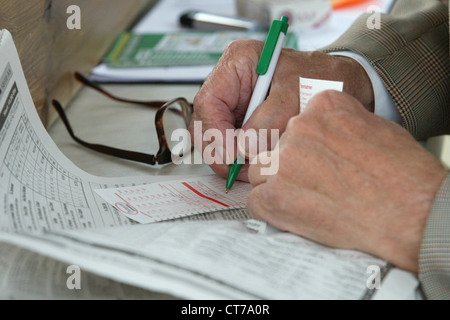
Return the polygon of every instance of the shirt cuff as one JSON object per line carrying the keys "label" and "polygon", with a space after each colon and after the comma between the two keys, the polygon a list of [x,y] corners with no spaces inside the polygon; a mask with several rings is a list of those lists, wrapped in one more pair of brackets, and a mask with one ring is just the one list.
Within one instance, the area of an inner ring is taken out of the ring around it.
{"label": "shirt cuff", "polygon": [[375,106],[374,113],[379,116],[383,118],[397,123],[401,125],[402,121],[400,114],[397,109],[393,100],[388,91],[381,78],[376,71],[368,61],[362,56],[353,52],[349,51],[339,51],[327,53],[333,55],[345,56],[353,59],[360,63],[363,68],[364,68],[370,79],[372,84],[374,95],[374,102]]}

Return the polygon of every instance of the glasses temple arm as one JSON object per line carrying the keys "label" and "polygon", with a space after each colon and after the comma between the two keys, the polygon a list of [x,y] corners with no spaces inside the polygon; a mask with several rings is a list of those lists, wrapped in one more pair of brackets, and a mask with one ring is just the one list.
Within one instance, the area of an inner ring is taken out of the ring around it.
{"label": "glasses temple arm", "polygon": [[99,144],[93,144],[86,142],[75,135],[71,126],[61,105],[58,101],[54,100],[53,99],[52,104],[56,110],[63,122],[70,135],[75,141],[84,146],[92,150],[124,159],[154,165],[156,164],[155,156],[138,152],[124,150],[103,145]]}
{"label": "glasses temple arm", "polygon": [[151,107],[158,108],[164,105],[165,101],[140,101],[122,98],[115,96],[89,80],[80,73],[75,71],[74,76],[78,81],[87,86],[101,93],[114,100],[122,102],[127,103],[142,105]]}

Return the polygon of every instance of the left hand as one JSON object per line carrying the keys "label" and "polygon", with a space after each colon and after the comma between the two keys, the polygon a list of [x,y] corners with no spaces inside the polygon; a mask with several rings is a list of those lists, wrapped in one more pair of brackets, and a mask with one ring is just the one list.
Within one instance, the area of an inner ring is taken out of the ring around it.
{"label": "left hand", "polygon": [[[214,146],[223,162],[215,161],[210,165],[214,172],[223,177],[228,177],[229,165],[237,158],[237,152],[234,141],[227,142],[228,137],[227,130],[234,132],[241,126],[258,77],[256,70],[264,43],[254,40],[236,40],[229,44],[212,72],[200,89],[194,100],[194,114],[189,128],[193,142],[196,137],[194,126],[196,122],[201,124],[203,134],[210,129],[218,130],[222,137],[223,145]],[[319,52],[305,52],[284,48],[280,56],[267,99],[259,106],[242,129],[245,131],[251,128],[256,130],[267,129],[269,133],[273,129],[284,132],[288,120],[299,113],[299,77],[328,80],[341,81],[345,84],[343,90],[358,99],[369,110],[373,110],[374,96],[370,79],[360,64],[351,58],[326,54]],[[248,165],[244,165],[240,172],[238,179],[248,181],[247,172]],[[213,143],[200,137],[202,152]],[[266,141],[267,145],[271,147],[271,141]],[[223,147],[221,153],[217,147]]]}
{"label": "left hand", "polygon": [[248,209],[252,216],[268,222],[278,228],[289,231],[329,246],[360,250],[380,257],[406,270],[417,272],[419,251],[423,232],[435,195],[447,173],[438,160],[424,149],[406,130],[369,112],[355,99],[348,94],[328,91],[312,97],[305,112],[291,119],[271,159],[279,158],[279,169],[275,175],[261,175],[263,165],[250,164],[249,177],[253,189],[248,199]]}

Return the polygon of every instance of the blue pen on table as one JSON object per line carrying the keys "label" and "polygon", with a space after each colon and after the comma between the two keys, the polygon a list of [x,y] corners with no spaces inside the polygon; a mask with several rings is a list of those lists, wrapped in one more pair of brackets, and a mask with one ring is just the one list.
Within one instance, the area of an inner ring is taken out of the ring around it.
{"label": "blue pen on table", "polygon": [[[242,126],[244,126],[247,121],[259,105],[266,99],[269,88],[283,47],[288,27],[288,17],[282,16],[280,20],[274,20],[268,34],[257,68],[258,78],[248,107]],[[238,155],[237,159],[230,167],[226,184],[226,194],[230,190],[236,179],[243,164],[245,163],[245,159],[240,155]]]}

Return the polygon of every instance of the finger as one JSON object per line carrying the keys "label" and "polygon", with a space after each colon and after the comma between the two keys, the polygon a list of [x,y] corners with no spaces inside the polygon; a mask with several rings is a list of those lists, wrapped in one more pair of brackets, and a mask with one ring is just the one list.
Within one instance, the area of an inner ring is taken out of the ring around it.
{"label": "finger", "polygon": [[[317,195],[314,191],[308,190],[299,190],[279,180],[276,184],[272,182],[260,184],[253,188],[247,200],[247,208],[249,213],[252,217],[266,222],[281,230],[288,231],[314,240],[321,239],[329,241],[327,232],[323,232],[322,228],[329,232],[334,220],[329,220],[323,219],[323,212],[317,210],[326,199]],[[328,224],[328,226],[323,225]]]}
{"label": "finger", "polygon": [[[236,125],[243,117],[248,105],[256,78],[256,65],[263,44],[257,41],[236,41],[228,46],[211,74],[202,86],[194,101],[194,114],[189,129],[193,142],[204,157],[206,150],[208,158],[221,159],[220,164],[218,161],[208,162],[213,170],[221,176],[225,176],[228,170],[226,164],[230,164],[237,158],[236,145]],[[215,136],[215,140],[208,138],[204,139],[205,134],[210,130],[219,130],[208,136]],[[196,125],[201,130],[195,130]]]}
{"label": "finger", "polygon": [[238,149],[239,153],[247,158],[253,157],[258,153],[269,150],[272,150],[277,143],[280,137],[285,130],[289,119],[299,114],[298,78],[296,82],[297,86],[295,90],[281,86],[279,82],[274,82],[267,98],[254,112],[244,126],[241,135],[238,139]]}
{"label": "finger", "polygon": [[264,202],[263,190],[265,187],[264,183],[253,188],[247,199],[247,209],[249,213],[253,218],[265,221],[269,218],[271,210],[270,206]]}
{"label": "finger", "polygon": [[311,59],[307,54],[293,50],[287,49],[283,49],[278,62],[271,84],[270,90],[267,99],[260,105],[242,129],[253,128],[268,128],[266,129],[277,128],[283,132],[289,119],[299,113],[299,76],[310,69]]}
{"label": "finger", "polygon": [[277,145],[274,151],[269,151],[263,152],[257,155],[257,157],[253,158],[249,167],[248,176],[249,181],[254,187],[262,183],[264,183],[272,176],[278,173],[279,167],[279,150]]}
{"label": "finger", "polygon": [[267,176],[265,176],[261,174],[260,165],[256,164],[249,166],[248,175],[248,177],[249,181],[253,188],[254,188],[267,181]]}
{"label": "finger", "polygon": [[262,43],[258,41],[246,40],[232,42],[228,45],[214,69],[201,88],[194,100],[194,113],[197,114],[197,118],[210,123],[220,122],[224,120],[230,122],[233,126],[240,127],[240,123],[238,118],[242,118],[245,114],[257,78],[256,67],[262,47]]}
{"label": "finger", "polygon": [[[291,231],[293,229],[292,220],[289,215],[286,214],[283,209],[281,209],[276,205],[285,198],[276,196],[280,190],[274,183],[268,182],[270,183],[263,183],[253,188],[247,200],[247,209],[250,215],[254,218],[264,221],[281,230]],[[274,202],[271,200],[277,200]],[[271,192],[275,190],[278,191]]]}
{"label": "finger", "polygon": [[227,157],[227,153],[224,147],[226,144],[225,140],[227,135],[226,134],[227,130],[235,131],[231,124],[224,123],[215,125],[222,128],[220,129],[215,127],[205,128],[203,121],[192,121],[189,130],[194,147],[201,156],[201,159],[194,159],[195,163],[205,163],[211,166],[212,170],[220,176],[224,177],[228,174]]}

